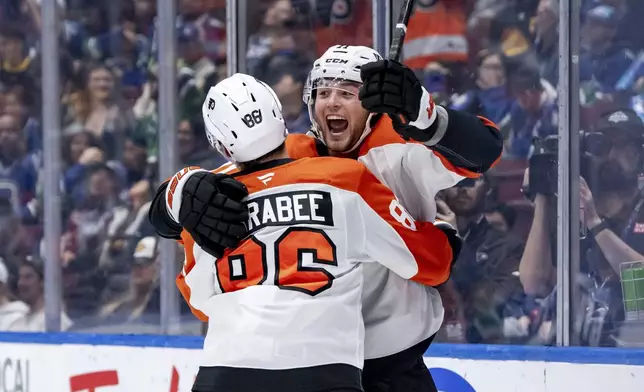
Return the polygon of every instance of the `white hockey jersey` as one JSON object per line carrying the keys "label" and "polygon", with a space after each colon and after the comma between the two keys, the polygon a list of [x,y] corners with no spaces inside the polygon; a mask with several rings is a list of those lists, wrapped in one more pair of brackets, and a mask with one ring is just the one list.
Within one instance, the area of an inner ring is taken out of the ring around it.
{"label": "white hockey jersey", "polygon": [[[435,288],[402,279],[388,269],[381,267],[382,257],[376,263],[364,266],[363,312],[366,330],[365,343],[365,359],[379,358],[398,353],[427,339],[438,331],[443,321],[444,311],[440,295]],[[466,177],[477,177],[478,174],[454,166],[444,157],[420,143],[407,142],[396,133],[389,119],[384,116],[362,142],[355,156],[350,157],[362,162],[382,183],[389,187],[414,219],[433,222],[436,218],[435,196],[439,191],[452,187]],[[290,157],[294,159],[320,155],[314,138],[303,135],[288,135],[287,148]],[[487,125],[494,125],[483,118]],[[235,170],[229,166],[228,171]]]}
{"label": "white hockey jersey", "polygon": [[[438,284],[447,278],[452,260],[452,251],[445,234],[430,223],[414,221],[387,187],[383,185],[360,162],[334,158],[306,158],[274,166],[235,176],[249,188],[249,236],[234,250],[217,260],[199,248],[185,231],[182,235],[186,256],[185,266],[177,281],[180,290],[197,315],[209,322],[201,366],[223,366],[268,369],[288,369],[330,364],[347,364],[361,368],[364,360],[364,325],[362,316],[363,264],[373,264],[376,260],[402,280],[412,279],[426,285]],[[181,194],[182,185],[194,169],[185,169],[174,177],[166,197],[176,200]]]}

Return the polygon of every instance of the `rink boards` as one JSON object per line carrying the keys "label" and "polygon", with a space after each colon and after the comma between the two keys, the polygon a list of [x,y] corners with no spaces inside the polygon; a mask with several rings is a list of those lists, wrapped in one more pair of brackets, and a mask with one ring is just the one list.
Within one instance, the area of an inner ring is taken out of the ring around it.
{"label": "rink boards", "polygon": [[[0,392],[114,392],[118,391],[171,392],[189,391],[197,369],[202,339],[198,337],[141,336],[73,334],[20,334],[0,333]],[[600,349],[470,345],[446,345],[436,344],[428,351],[425,361],[436,379],[440,392],[511,392],[610,391],[629,392],[644,391],[644,349]]]}

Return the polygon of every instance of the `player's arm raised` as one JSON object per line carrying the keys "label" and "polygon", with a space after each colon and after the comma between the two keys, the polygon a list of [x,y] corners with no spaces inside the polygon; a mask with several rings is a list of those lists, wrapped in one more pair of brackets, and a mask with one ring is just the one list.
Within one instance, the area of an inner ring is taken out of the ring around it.
{"label": "player's arm raised", "polygon": [[435,286],[443,283],[448,279],[453,261],[457,258],[460,251],[461,242],[454,230],[448,227],[438,227],[428,222],[415,221],[395,197],[391,190],[385,186],[365,168],[357,185],[356,191],[360,197],[358,204],[364,226],[364,249],[370,258],[376,260],[402,277],[427,285]]}
{"label": "player's arm raised", "polygon": [[[406,140],[412,140],[424,145],[439,155],[446,168],[464,177],[475,177],[491,168],[500,158],[503,145],[503,138],[495,124],[488,119],[449,109],[434,104],[431,96],[411,69],[404,65],[392,60],[380,60],[363,65],[361,69],[362,87],[360,91],[361,104],[370,112],[387,114],[391,121],[396,132]],[[389,120],[383,118],[379,121]]]}

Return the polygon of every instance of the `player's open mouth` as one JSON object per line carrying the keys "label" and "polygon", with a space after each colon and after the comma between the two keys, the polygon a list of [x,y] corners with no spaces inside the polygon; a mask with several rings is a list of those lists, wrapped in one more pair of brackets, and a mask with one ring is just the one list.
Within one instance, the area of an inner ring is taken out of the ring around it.
{"label": "player's open mouth", "polygon": [[344,132],[348,127],[348,121],[344,117],[336,115],[329,115],[326,117],[327,127],[330,132],[335,134]]}

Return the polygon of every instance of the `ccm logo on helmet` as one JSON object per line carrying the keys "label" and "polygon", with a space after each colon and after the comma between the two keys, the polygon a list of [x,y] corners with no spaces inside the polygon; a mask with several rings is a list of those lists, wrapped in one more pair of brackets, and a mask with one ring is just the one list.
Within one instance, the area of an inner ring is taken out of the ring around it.
{"label": "ccm logo on helmet", "polygon": [[332,58],[330,58],[325,60],[326,63],[333,63],[344,64],[348,63],[348,60],[342,59]]}
{"label": "ccm logo on helmet", "polygon": [[208,108],[209,110],[213,110],[215,107],[215,103],[214,99],[210,98],[208,102]]}

